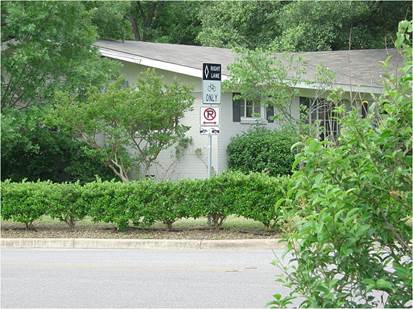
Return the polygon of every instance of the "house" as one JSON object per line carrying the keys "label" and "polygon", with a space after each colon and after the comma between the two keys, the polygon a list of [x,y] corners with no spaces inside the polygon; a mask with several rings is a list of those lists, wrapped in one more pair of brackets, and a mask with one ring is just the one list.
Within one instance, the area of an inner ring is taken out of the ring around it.
{"label": "house", "polygon": [[[130,85],[138,77],[139,73],[148,68],[153,68],[166,80],[175,80],[192,88],[192,93],[195,98],[193,109],[186,113],[183,120],[184,124],[191,127],[187,134],[192,138],[192,143],[186,150],[182,157],[176,158],[174,149],[164,150],[159,156],[157,163],[150,170],[149,174],[158,179],[207,178],[207,153],[208,137],[200,134],[200,109],[202,105],[202,63],[218,63],[222,65],[222,80],[229,78],[228,65],[234,62],[236,56],[231,49],[155,43],[136,41],[98,41],[95,45],[103,56],[121,61],[123,65],[122,72]],[[389,54],[394,58],[388,70],[392,72],[397,72],[397,68],[401,62],[401,58],[395,49],[373,49],[367,50],[333,51],[295,53],[303,57],[306,64],[305,80],[314,81],[317,65],[323,65],[335,73],[336,77],[332,86],[341,88],[348,95],[352,93],[363,95],[367,98],[372,94],[380,94],[384,90],[380,80],[385,71],[381,63]],[[220,173],[227,168],[226,148],[232,137],[251,128],[256,122],[255,116],[259,114],[263,124],[268,127],[273,128],[277,127],[277,123],[271,121],[271,111],[264,106],[258,105],[254,106],[248,102],[235,102],[232,92],[224,92],[221,97],[220,112],[220,133],[212,138],[212,166],[214,173]],[[305,104],[307,99],[313,97],[318,85],[313,83],[301,83],[296,85],[300,95],[295,98],[291,110],[293,117],[299,117],[299,104]],[[327,114],[322,108],[309,115],[314,119],[318,120],[323,124],[328,124]],[[338,128],[330,127],[331,132]],[[367,112],[362,109],[360,113]]]}

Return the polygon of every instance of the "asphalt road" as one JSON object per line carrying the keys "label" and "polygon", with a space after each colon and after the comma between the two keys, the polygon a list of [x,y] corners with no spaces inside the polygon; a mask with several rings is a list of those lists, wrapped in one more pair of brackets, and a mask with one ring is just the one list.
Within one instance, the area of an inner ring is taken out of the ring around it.
{"label": "asphalt road", "polygon": [[275,292],[285,293],[286,289],[281,287],[275,280],[278,270],[271,263],[276,255],[281,256],[281,251],[261,250],[115,250],[103,249],[99,250],[85,249],[1,249],[1,308],[37,307],[104,308],[158,307],[168,308],[179,307],[194,308],[241,307],[254,308],[265,307]]}

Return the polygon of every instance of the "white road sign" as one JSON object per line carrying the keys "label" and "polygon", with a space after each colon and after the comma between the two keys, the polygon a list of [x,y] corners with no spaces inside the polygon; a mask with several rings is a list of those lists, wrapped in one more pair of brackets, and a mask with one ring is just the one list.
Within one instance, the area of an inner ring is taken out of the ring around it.
{"label": "white road sign", "polygon": [[203,85],[203,103],[206,104],[219,104],[221,101],[221,81],[213,80],[204,80],[202,81]]}
{"label": "white road sign", "polygon": [[219,125],[219,108],[215,107],[201,107],[201,111],[200,113],[201,117],[201,121],[200,123],[201,127],[218,127]]}
{"label": "white road sign", "polygon": [[216,135],[220,133],[220,131],[219,127],[201,127],[200,130],[200,134],[203,135]]}

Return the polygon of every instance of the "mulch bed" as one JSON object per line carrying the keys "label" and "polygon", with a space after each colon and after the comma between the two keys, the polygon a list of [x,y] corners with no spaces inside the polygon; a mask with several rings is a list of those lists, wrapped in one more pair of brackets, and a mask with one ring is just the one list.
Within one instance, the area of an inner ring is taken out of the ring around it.
{"label": "mulch bed", "polygon": [[125,231],[119,232],[114,230],[110,225],[106,226],[94,226],[90,224],[86,226],[79,225],[72,231],[63,224],[58,223],[40,224],[35,225],[36,230],[26,231],[24,225],[14,223],[2,222],[1,229],[1,237],[4,238],[103,238],[136,239],[228,239],[246,239],[273,238],[277,237],[277,233],[258,230],[243,230],[225,229],[215,230],[207,228],[190,228],[186,229],[174,228],[170,231],[162,228],[136,228],[130,227]]}

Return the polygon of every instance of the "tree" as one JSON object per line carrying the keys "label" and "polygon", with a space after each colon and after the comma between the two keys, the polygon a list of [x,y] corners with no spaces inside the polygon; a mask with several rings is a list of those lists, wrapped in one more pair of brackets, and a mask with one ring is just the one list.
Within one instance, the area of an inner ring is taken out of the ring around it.
{"label": "tree", "polygon": [[289,51],[305,51],[354,49],[381,48],[392,46],[398,21],[411,15],[411,2],[407,1],[394,2],[384,1],[373,1],[369,2],[347,1],[313,2],[303,1],[294,1],[281,8],[278,14],[277,23],[280,29],[280,34],[275,38],[274,43],[278,50]]}
{"label": "tree", "polygon": [[[239,92],[239,97],[255,103],[273,106],[277,111],[279,121],[291,125],[295,125],[297,120],[293,117],[292,110],[293,99],[298,96],[296,84],[303,81],[302,77],[303,71],[302,61],[299,57],[284,55],[274,55],[271,51],[258,48],[257,50],[238,49],[239,56],[233,64],[229,65],[230,75],[230,79],[224,82],[224,88],[233,91]],[[281,59],[287,59],[286,61]]]}
{"label": "tree", "polygon": [[238,46],[246,48],[251,48],[262,47],[269,44],[279,32],[276,21],[277,17],[276,13],[285,3],[282,2],[238,1],[216,1],[208,3],[199,11],[199,17],[201,21],[202,27],[198,35],[197,39],[202,45],[218,47],[233,47]]}
{"label": "tree", "polygon": [[97,35],[100,39],[132,39],[132,31],[130,21],[128,17],[131,7],[131,3],[127,1],[86,1],[82,2],[91,15],[92,19],[91,20],[96,27]]}
{"label": "tree", "polygon": [[199,15],[202,25],[201,30],[198,35],[198,41],[203,45],[219,47],[230,47],[239,46],[252,49],[259,47],[264,48],[271,46],[275,47],[278,51],[303,51],[332,50],[370,48],[381,48],[392,46],[398,21],[411,15],[412,11],[410,1],[290,1],[270,1],[266,2],[252,1],[242,2],[220,1],[205,4]]}
{"label": "tree", "polygon": [[413,28],[412,22],[401,21],[395,45],[406,59],[399,76],[387,76],[384,80],[384,93],[372,107],[372,111],[366,119],[361,119],[355,111],[340,119],[341,133],[337,145],[330,142],[308,138],[302,146],[302,150],[296,157],[295,165],[301,164],[301,168],[292,175],[290,187],[285,198],[276,204],[283,213],[289,253],[295,262],[287,268],[286,282],[293,294],[283,299],[280,294],[276,294],[272,305],[287,306],[295,294],[304,297],[302,307],[410,307],[412,296],[412,261],[411,250],[412,228],[412,106],[411,35]]}
{"label": "tree", "polygon": [[121,80],[112,84],[104,91],[95,88],[90,91],[86,103],[80,104],[69,95],[62,93],[57,97],[58,103],[52,117],[52,123],[55,117],[60,127],[64,127],[71,132],[73,136],[85,142],[90,148],[90,152],[95,152],[110,169],[124,182],[129,181],[129,173],[132,166],[138,167],[144,175],[149,168],[155,161],[162,150],[172,146],[185,138],[185,133],[189,128],[179,123],[185,112],[191,108],[193,100],[189,89],[176,83],[166,84],[152,71],[147,71],[139,79],[135,88],[123,87]]}
{"label": "tree", "polygon": [[5,108],[12,107],[22,108],[28,106],[47,102],[52,96],[56,89],[65,89],[80,96],[84,95],[90,85],[98,86],[114,76],[117,68],[108,60],[102,60],[92,46],[97,36],[91,22],[91,15],[80,2],[27,2],[3,1],[1,5],[2,9],[2,41],[1,64],[2,68],[1,77],[1,104],[2,112]]}
{"label": "tree", "polygon": [[113,1],[92,1],[90,2],[85,2],[85,6],[92,11],[93,18],[92,21],[96,26],[99,37],[103,39],[132,39],[140,41],[187,44],[196,44],[195,40],[197,35],[200,30],[200,22],[198,16],[198,11],[204,4],[201,2],[187,2],[173,1],[163,2],[141,1],[115,2]]}

